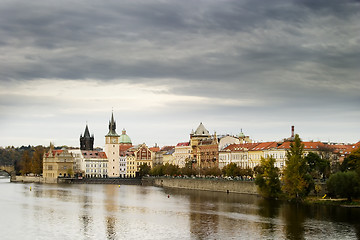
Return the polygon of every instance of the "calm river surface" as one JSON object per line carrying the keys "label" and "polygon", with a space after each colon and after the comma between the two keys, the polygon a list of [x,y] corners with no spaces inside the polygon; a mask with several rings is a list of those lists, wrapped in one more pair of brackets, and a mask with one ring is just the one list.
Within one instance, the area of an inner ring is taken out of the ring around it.
{"label": "calm river surface", "polygon": [[322,206],[306,206],[277,202],[266,201],[256,196],[184,190],[165,189],[154,187],[115,185],[59,185],[10,183],[8,178],[0,178],[0,239],[356,239],[360,237],[360,209]]}

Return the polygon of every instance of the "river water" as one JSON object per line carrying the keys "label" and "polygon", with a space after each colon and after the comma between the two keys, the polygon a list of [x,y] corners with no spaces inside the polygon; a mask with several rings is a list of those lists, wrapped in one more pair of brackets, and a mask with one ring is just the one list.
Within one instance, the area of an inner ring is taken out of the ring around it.
{"label": "river water", "polygon": [[267,201],[257,196],[186,190],[168,189],[146,186],[90,185],[58,185],[10,183],[8,178],[0,178],[0,239],[355,239],[360,238],[360,209],[324,206],[307,206],[285,203],[277,201]]}

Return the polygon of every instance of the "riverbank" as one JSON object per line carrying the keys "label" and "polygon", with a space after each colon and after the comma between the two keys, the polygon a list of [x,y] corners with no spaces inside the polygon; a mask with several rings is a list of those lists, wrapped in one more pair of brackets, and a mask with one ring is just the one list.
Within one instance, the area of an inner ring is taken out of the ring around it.
{"label": "riverbank", "polygon": [[10,177],[10,182],[27,183],[44,183],[44,181],[43,177],[39,176],[18,176],[14,175]]}
{"label": "riverbank", "polygon": [[195,178],[181,178],[159,177],[144,177],[142,180],[143,185],[151,185],[160,187],[175,188],[206,191],[223,192],[232,193],[247,194],[258,195],[257,187],[253,181],[244,181],[221,179],[217,179]]}
{"label": "riverbank", "polygon": [[309,196],[311,197],[307,197],[304,201],[305,204],[327,205],[334,206],[347,207],[360,208],[360,199],[354,199],[354,200],[350,202],[345,198],[327,198],[323,199],[318,197]]}
{"label": "riverbank", "polygon": [[85,178],[81,179],[73,178],[58,178],[53,182],[45,182],[44,178],[40,176],[11,176],[10,181],[16,183],[40,183],[61,184],[105,184],[126,185],[142,185],[142,180],[139,178]]}

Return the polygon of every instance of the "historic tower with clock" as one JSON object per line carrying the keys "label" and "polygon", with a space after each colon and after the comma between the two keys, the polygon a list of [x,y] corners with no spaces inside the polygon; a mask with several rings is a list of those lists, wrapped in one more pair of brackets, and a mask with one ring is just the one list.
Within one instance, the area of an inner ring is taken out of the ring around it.
{"label": "historic tower with clock", "polygon": [[107,135],[105,137],[105,152],[108,158],[108,177],[119,177],[120,175],[120,164],[119,143],[119,137],[121,136],[116,133],[116,122],[114,121],[113,112],[111,118],[109,122],[109,131]]}

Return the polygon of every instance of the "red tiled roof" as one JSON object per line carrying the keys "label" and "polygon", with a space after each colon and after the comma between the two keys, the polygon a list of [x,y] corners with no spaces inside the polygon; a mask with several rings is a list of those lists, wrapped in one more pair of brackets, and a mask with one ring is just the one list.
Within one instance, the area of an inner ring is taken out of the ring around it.
{"label": "red tiled roof", "polygon": [[[302,142],[302,143],[304,146],[304,150],[307,150],[318,149],[322,147],[326,147],[324,146],[326,145],[321,142]],[[278,149],[290,149],[290,146],[291,142],[285,142],[279,146],[278,145]]]}
{"label": "red tiled roof", "polygon": [[88,150],[82,150],[81,152],[85,159],[86,158],[91,158],[102,159],[106,159],[107,157],[105,152],[101,152],[93,150],[94,151]]}
{"label": "red tiled roof", "polygon": [[[64,150],[52,150],[52,154],[53,156],[61,154],[63,151]],[[49,155],[48,151],[45,155],[47,158]]]}
{"label": "red tiled roof", "polygon": [[161,151],[169,151],[175,148],[174,146],[163,146],[165,147],[161,148]]}
{"label": "red tiled roof", "polygon": [[190,142],[183,142],[179,143],[176,145],[177,147],[182,146],[189,146],[190,144]]}
{"label": "red tiled roof", "polygon": [[120,144],[119,147],[119,151],[121,152],[126,151],[133,146],[130,144]]}
{"label": "red tiled roof", "polygon": [[150,151],[155,152],[159,152],[160,150],[160,148],[158,147],[153,147],[149,148]]}
{"label": "red tiled roof", "polygon": [[248,150],[256,151],[265,150],[273,148],[276,148],[277,146],[277,142],[263,142],[259,143],[255,146],[254,146],[250,149]]}
{"label": "red tiled roof", "polygon": [[225,148],[225,150],[236,151],[243,151],[244,149],[247,150],[245,149],[250,149],[258,145],[260,143],[246,143],[242,144],[232,144]]}

